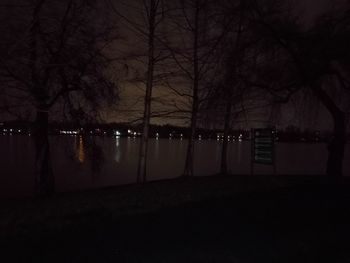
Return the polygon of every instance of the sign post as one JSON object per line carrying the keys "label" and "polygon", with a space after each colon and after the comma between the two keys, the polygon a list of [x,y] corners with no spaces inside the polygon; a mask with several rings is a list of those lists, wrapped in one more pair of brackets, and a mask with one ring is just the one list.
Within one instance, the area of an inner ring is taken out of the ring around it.
{"label": "sign post", "polygon": [[274,174],[276,174],[275,155],[275,129],[252,129],[252,138],[251,144],[252,148],[251,167],[251,175],[254,171],[254,163],[268,165],[273,165]]}

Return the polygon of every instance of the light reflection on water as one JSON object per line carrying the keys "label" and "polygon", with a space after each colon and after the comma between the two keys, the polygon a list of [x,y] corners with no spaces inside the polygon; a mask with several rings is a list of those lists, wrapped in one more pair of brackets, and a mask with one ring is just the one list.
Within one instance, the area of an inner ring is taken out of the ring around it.
{"label": "light reflection on water", "polygon": [[116,163],[119,163],[121,158],[120,140],[120,138],[121,137],[117,136],[115,138],[116,141],[115,146],[115,150],[116,154],[115,155],[115,159]]}
{"label": "light reflection on water", "polygon": [[154,141],[155,148],[154,146],[155,151],[154,149],[155,160],[156,158],[158,161],[159,157],[159,138],[156,138],[155,143]]}
{"label": "light reflection on water", "polygon": [[[91,161],[86,151],[86,142],[84,137],[75,136],[59,137],[51,137],[51,152],[57,190],[62,191],[122,184],[135,182],[140,138],[125,138],[115,137],[95,138],[102,147],[105,159],[98,175],[94,175],[91,170]],[[0,196],[29,195],[34,187],[34,146],[30,137],[22,136],[0,136],[0,189]],[[325,170],[327,154],[327,148],[325,144],[297,144],[279,143],[276,148],[277,168],[277,174],[323,174]],[[149,181],[176,177],[182,174],[184,165],[187,145],[187,140],[171,139],[149,139],[148,174]],[[218,173],[220,166],[220,160],[222,141],[210,140],[196,141],[195,150],[195,173],[199,175],[206,175]],[[229,171],[235,174],[250,174],[250,157],[251,151],[250,142],[230,141],[228,148],[228,157]],[[272,167],[257,165],[253,168],[256,173],[272,173]],[[344,165],[344,173],[349,175],[350,171],[349,159],[350,161],[349,147],[347,147]],[[72,158],[67,155],[67,150],[70,146],[74,153]]]}
{"label": "light reflection on water", "polygon": [[76,150],[76,156],[77,160],[81,163],[84,163],[85,159],[85,152],[83,138],[84,137],[80,136],[79,137]]}

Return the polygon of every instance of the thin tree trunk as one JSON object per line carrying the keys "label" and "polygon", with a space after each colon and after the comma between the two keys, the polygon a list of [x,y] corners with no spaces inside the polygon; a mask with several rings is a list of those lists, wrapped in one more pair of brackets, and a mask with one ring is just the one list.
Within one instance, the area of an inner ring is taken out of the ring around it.
{"label": "thin tree trunk", "polygon": [[194,174],[194,153],[195,139],[196,129],[197,115],[197,111],[193,105],[193,107],[191,121],[191,126],[190,135],[188,140],[188,144],[187,148],[185,166],[183,176],[193,176]]}
{"label": "thin tree trunk", "polygon": [[137,176],[137,183],[146,182],[147,178],[147,157],[148,147],[149,131],[151,112],[151,105],[153,84],[154,72],[154,42],[155,26],[155,22],[157,7],[155,0],[151,0],[150,6],[149,23],[148,49],[148,69],[147,76],[146,93],[144,103],[143,129],[140,146]]}
{"label": "thin tree trunk", "polygon": [[36,188],[37,193],[41,196],[48,196],[54,194],[54,177],[51,164],[49,143],[48,132],[48,111],[45,107],[37,110],[37,114],[35,124],[33,136],[35,145],[35,150],[36,154],[35,158],[36,180]]}
{"label": "thin tree trunk", "polygon": [[185,166],[183,176],[194,176],[194,155],[195,137],[196,133],[197,119],[199,103],[198,97],[199,81],[199,69],[198,46],[198,37],[199,31],[198,33],[199,19],[199,3],[197,0],[196,5],[195,18],[195,23],[193,33],[193,78],[193,85],[192,104],[191,123],[191,127],[187,150],[186,157]]}
{"label": "thin tree trunk", "polygon": [[30,89],[37,102],[37,113],[35,121],[33,137],[35,146],[35,151],[36,193],[42,196],[48,196],[54,193],[54,179],[51,164],[48,133],[48,112],[49,108],[45,102],[48,98],[47,91],[43,88],[43,84],[40,80],[40,63],[38,57],[39,48],[38,41],[40,29],[40,12],[46,0],[37,0],[33,10],[32,23],[30,30],[30,52],[31,80],[32,84]]}
{"label": "thin tree trunk", "polygon": [[228,136],[230,128],[231,116],[232,103],[230,99],[229,101],[226,102],[225,120],[224,123],[224,134],[222,150],[221,157],[221,163],[220,174],[226,175],[228,173],[227,158],[228,140]]}
{"label": "thin tree trunk", "polygon": [[[224,134],[222,150],[221,155],[221,159],[220,174],[226,175],[228,172],[227,158],[228,140],[228,136],[230,128],[231,117],[232,105],[232,99],[233,89],[232,91],[233,86],[232,85],[233,81],[232,74],[229,74],[227,83],[225,88],[227,92],[225,92],[226,96],[226,106],[224,124]],[[228,66],[234,70],[233,76],[236,76],[236,72],[240,64],[240,54],[237,54],[240,46],[240,41],[242,33],[243,13],[241,10],[240,14],[237,34],[234,47],[234,56],[232,60]],[[240,1],[239,4],[240,10],[242,7],[242,1]],[[233,65],[231,64],[233,61]]]}

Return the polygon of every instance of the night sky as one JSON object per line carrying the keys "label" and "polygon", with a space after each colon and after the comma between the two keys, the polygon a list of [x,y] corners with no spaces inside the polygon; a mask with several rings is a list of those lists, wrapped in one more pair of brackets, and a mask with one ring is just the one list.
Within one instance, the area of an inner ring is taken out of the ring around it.
{"label": "night sky", "polygon": [[[118,111],[108,112],[105,118],[109,121],[131,121],[142,116],[143,105],[144,85],[131,85],[122,83],[121,96],[121,101],[119,102]],[[284,127],[288,125],[296,125],[302,128],[311,128],[328,129],[333,124],[327,111],[321,107],[321,108],[310,112],[312,113],[306,116],[302,107],[296,107],[292,104],[283,106],[283,114],[278,121],[277,126]],[[318,0],[295,0],[296,3],[295,8],[296,13],[300,16],[305,26],[310,27],[316,17],[332,7],[332,3],[344,1]],[[185,103],[183,98],[170,94],[167,90],[155,87],[154,90],[154,97],[157,98],[161,97],[165,103],[160,104],[155,101],[152,106],[154,111],[169,109],[173,108],[163,105],[166,104],[170,105],[174,101],[178,102],[181,104]],[[261,126],[268,117],[265,112],[258,112],[260,113],[253,113],[253,118],[256,119],[255,114],[257,114],[263,122],[241,123],[237,124],[239,128],[248,128],[251,126]],[[187,125],[186,121],[182,119],[154,118],[151,122],[158,124],[164,124]],[[117,48],[123,52],[130,47],[129,39],[118,44],[123,44]],[[140,50],[145,43],[139,43],[139,45],[132,40],[136,50]],[[131,38],[133,37],[131,32],[124,32],[123,34]]]}
{"label": "night sky", "polygon": [[[143,100],[145,85],[140,83],[136,84],[131,84],[125,81],[125,77],[116,77],[120,79],[120,93],[121,97],[116,110],[105,109],[103,115],[104,119],[108,122],[133,121],[141,117],[143,108]],[[304,118],[299,118],[303,113],[303,108],[296,108],[291,105],[283,106],[283,115],[276,125],[283,126],[294,124],[303,128],[312,127],[316,127],[322,129],[328,129],[331,125],[331,121],[327,112],[321,108],[311,113],[311,115]],[[296,3],[295,10],[301,17],[306,27],[311,26],[315,18],[323,12],[331,8],[332,4],[346,0],[339,0],[335,1],[329,0],[294,0]],[[145,49],[145,43],[141,41],[135,41],[134,33],[123,26],[122,21],[118,21],[117,26],[121,33],[121,39],[117,40],[115,46],[117,47],[111,52],[113,56],[115,55],[123,57],[125,53],[137,51]],[[182,105],[191,105],[185,99],[170,93],[167,89],[156,87],[155,86],[153,96],[155,100],[152,105],[152,111],[173,110],[172,106],[168,106],[175,102]],[[159,124],[164,124],[168,123],[178,125],[188,125],[184,119],[153,118],[151,122]],[[259,123],[240,123],[239,126],[243,128],[259,125]],[[260,112],[261,119],[264,120],[264,112]],[[119,68],[117,66],[114,70],[120,74]],[[142,66],[138,65],[141,73],[143,74]],[[113,1],[118,5],[119,1]],[[162,104],[159,102],[161,97]]]}

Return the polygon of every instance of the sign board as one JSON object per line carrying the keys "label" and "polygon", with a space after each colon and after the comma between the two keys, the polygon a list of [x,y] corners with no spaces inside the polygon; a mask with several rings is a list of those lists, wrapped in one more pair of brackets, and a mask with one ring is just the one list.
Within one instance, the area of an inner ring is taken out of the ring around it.
{"label": "sign board", "polygon": [[253,132],[252,143],[252,156],[253,156],[252,160],[254,163],[267,164],[273,165],[275,160],[275,151],[274,147],[275,139],[275,130],[273,129],[253,129],[252,132]]}

